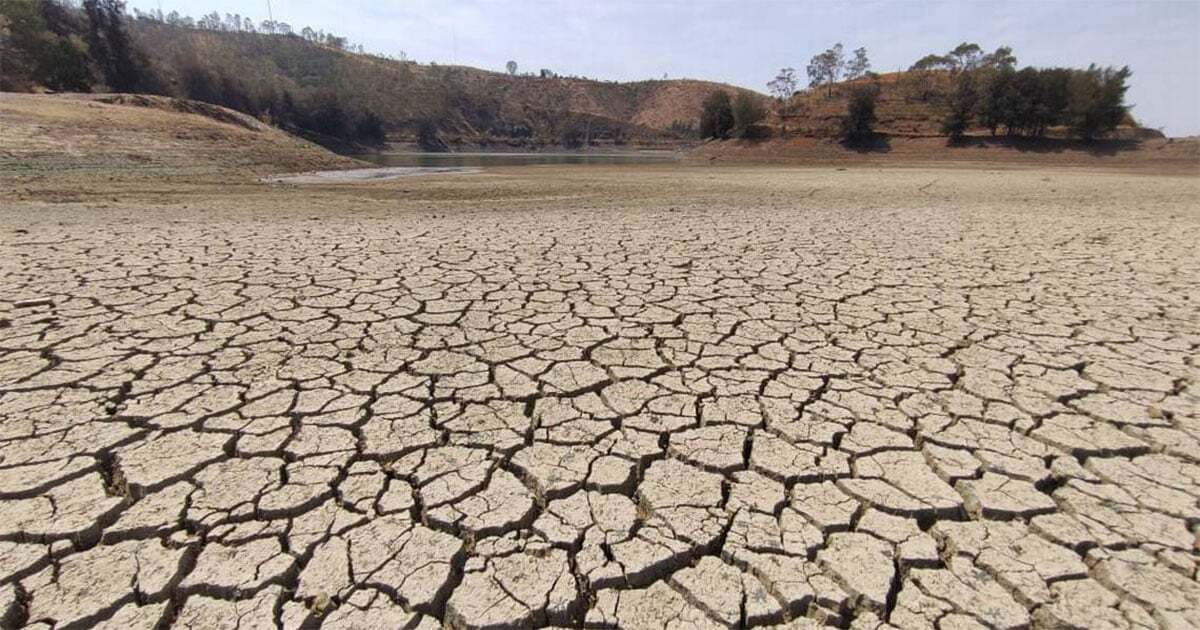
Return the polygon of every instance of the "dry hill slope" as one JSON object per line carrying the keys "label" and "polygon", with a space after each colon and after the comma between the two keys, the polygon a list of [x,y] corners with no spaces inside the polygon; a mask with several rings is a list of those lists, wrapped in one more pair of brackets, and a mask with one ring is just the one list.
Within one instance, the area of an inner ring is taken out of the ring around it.
{"label": "dry hill slope", "polygon": [[88,171],[199,174],[226,172],[261,174],[300,170],[345,168],[359,164],[354,160],[337,155],[242,114],[217,106],[166,97],[134,95],[43,95],[0,93],[0,176],[33,176]]}
{"label": "dry hill slope", "polygon": [[143,48],[153,53],[154,62],[169,88],[179,95],[210,100],[198,94],[215,86],[216,96],[259,104],[274,102],[286,94],[299,103],[334,97],[350,111],[369,111],[379,116],[392,140],[415,140],[422,125],[432,122],[448,143],[495,143],[523,146],[558,144],[573,134],[599,144],[678,142],[689,137],[686,128],[697,125],[703,99],[715,90],[746,91],[729,85],[693,80],[657,80],[623,83],[564,77],[515,76],[468,67],[412,63],[336,50],[293,37],[186,29],[148,21],[137,21],[135,32]]}

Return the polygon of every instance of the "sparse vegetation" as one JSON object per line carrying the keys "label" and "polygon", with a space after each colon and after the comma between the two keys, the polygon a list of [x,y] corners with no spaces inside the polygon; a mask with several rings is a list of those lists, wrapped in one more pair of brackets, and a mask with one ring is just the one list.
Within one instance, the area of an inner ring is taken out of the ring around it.
{"label": "sparse vegetation", "polygon": [[[420,65],[403,59],[350,53],[360,48],[326,32],[268,20],[256,24],[244,16],[211,13],[198,19],[153,11],[119,16],[133,52],[146,51],[154,54],[131,56],[154,84],[137,91],[189,98],[230,107],[332,147],[355,143],[374,144],[385,136],[419,143],[422,125],[433,124],[443,145],[486,142],[514,147],[561,144],[564,125],[582,115],[593,121],[589,139],[596,144],[677,142],[697,138],[700,102],[713,86],[689,81],[664,85],[659,81],[624,84],[560,77],[546,69],[546,81],[528,81],[534,74],[492,73],[454,66]],[[0,76],[3,89],[22,91],[42,89],[85,91],[111,89],[87,44],[88,17],[84,11],[59,0],[0,0],[0,18],[20,17],[21,9],[35,19],[23,21],[25,37],[0,38],[4,69]],[[79,59],[74,77],[64,74],[72,66],[48,55],[56,49],[47,43],[59,45]],[[52,29],[43,14],[65,16],[66,28]],[[658,89],[673,90],[671,100],[651,98]],[[581,111],[573,104],[580,93],[588,105]],[[649,107],[649,116],[637,113]]]}
{"label": "sparse vegetation", "polygon": [[843,47],[841,43],[837,44],[812,58],[807,68],[807,72],[810,82],[810,87],[817,88],[823,85],[827,87],[827,96],[832,97],[832,87],[839,79],[845,66]]}
{"label": "sparse vegetation", "polygon": [[855,56],[846,64],[846,79],[853,81],[864,77],[870,72],[870,62],[867,56],[867,52],[865,47],[861,47],[853,51]]}
{"label": "sparse vegetation", "polygon": [[[763,100],[727,87],[701,105],[700,90],[711,91],[711,86],[694,87],[684,108],[646,96],[665,82],[656,80],[622,85],[561,77],[548,69],[519,75],[516,61],[507,62],[504,73],[490,73],[454,66],[417,64],[394,58],[349,54],[362,49],[340,36],[307,26],[297,32],[287,23],[213,12],[198,19],[155,11],[126,15],[121,0],[88,0],[77,6],[61,0],[0,0],[1,90],[131,91],[185,97],[235,109],[328,145],[384,143],[388,136],[444,147],[462,142],[538,145],[617,144],[649,138],[670,141],[697,138],[749,137],[766,129]],[[1130,75],[1128,68],[1018,68],[1011,48],[1001,47],[988,54],[976,43],[964,42],[944,54],[928,54],[898,76],[879,77],[871,72],[866,47],[857,47],[848,59],[840,42],[812,58],[806,70],[812,91],[801,92],[796,70],[783,67],[770,83],[772,123],[786,135],[790,130],[825,137],[860,128],[849,109],[864,105],[855,89],[866,77],[877,87],[873,109],[883,130],[893,133],[898,115],[911,133],[944,133],[957,140],[980,130],[1011,136],[1069,135],[1088,140],[1105,136],[1121,124],[1132,124],[1124,99]],[[650,126],[635,112],[645,102],[666,110]],[[589,121],[581,139],[575,128],[581,120]],[[836,89],[842,79],[853,82],[849,88]]]}
{"label": "sparse vegetation", "polygon": [[[777,123],[786,135],[793,110],[805,108],[806,135],[835,135],[827,120],[839,120],[836,134],[846,139],[871,136],[882,104],[885,125],[902,124],[917,133],[944,133],[955,143],[981,128],[993,135],[1036,138],[1051,136],[1092,140],[1112,133],[1118,126],[1135,124],[1124,101],[1131,73],[1128,68],[1017,68],[1017,59],[1010,47],[1002,46],[987,54],[977,43],[964,42],[944,54],[929,54],[916,61],[909,70],[883,79],[869,70],[870,64],[865,48],[858,48],[849,62],[844,60],[840,43],[813,57],[808,69],[811,91],[781,99],[784,72],[768,85],[776,99]],[[848,82],[840,94],[835,94],[834,85],[840,77]],[[870,86],[860,91],[862,79],[870,79]],[[838,106],[846,108],[834,119]]]}
{"label": "sparse vegetation", "polygon": [[788,119],[794,115],[795,109],[795,102],[794,97],[800,86],[794,68],[787,67],[781,69],[777,75],[768,85],[769,92],[775,97],[776,112],[782,127],[781,133],[786,136]]}

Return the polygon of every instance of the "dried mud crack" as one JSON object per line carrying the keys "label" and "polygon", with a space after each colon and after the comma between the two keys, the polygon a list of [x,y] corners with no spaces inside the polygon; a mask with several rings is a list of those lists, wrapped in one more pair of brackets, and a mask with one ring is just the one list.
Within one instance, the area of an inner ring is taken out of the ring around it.
{"label": "dried mud crack", "polygon": [[187,191],[187,212],[132,200],[124,210],[20,204],[0,221],[0,627],[119,627],[448,628],[561,626],[591,628],[777,627],[930,628],[1189,627],[1200,618],[1200,372],[1200,221],[1197,179],[1084,173],[973,172],[563,168],[535,174],[404,181],[415,201],[395,201],[395,183],[289,192],[268,212],[261,192]]}

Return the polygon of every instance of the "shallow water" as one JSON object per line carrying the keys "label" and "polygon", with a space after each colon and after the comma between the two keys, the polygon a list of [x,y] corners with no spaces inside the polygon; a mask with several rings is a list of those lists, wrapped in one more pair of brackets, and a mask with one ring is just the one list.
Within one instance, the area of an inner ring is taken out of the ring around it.
{"label": "shallow water", "polygon": [[420,167],[401,166],[397,167],[369,168],[343,170],[317,171],[272,177],[263,180],[269,183],[312,184],[383,180],[423,175],[448,174],[466,174],[480,172],[477,168],[454,166]]}
{"label": "shallow water", "polygon": [[603,153],[563,152],[535,152],[516,153],[494,152],[432,153],[422,152],[390,152],[356,155],[351,157],[389,167],[430,167],[463,166],[472,167],[565,164],[632,164],[673,162],[679,158],[678,153],[671,151],[628,151]]}

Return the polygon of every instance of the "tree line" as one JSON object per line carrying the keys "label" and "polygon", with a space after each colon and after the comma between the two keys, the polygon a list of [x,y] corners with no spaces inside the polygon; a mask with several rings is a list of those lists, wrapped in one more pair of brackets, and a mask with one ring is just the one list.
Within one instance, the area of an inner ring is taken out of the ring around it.
{"label": "tree line", "polygon": [[[180,96],[234,109],[267,120],[283,128],[303,134],[333,140],[375,144],[386,141],[382,119],[369,109],[347,103],[336,90],[320,86],[286,88],[248,85],[238,77],[197,58],[175,69],[175,76],[164,76],[165,70],[155,65],[130,32],[129,17],[121,0],[84,0],[78,5],[61,0],[0,0],[0,90],[16,91],[39,85],[57,91],[80,91],[106,90]],[[257,29],[242,16],[209,14],[198,20],[172,13],[165,16],[157,12],[139,14],[140,19],[169,27],[246,33],[254,36],[281,34],[341,50],[349,49],[346,39],[305,27],[300,36],[292,35],[289,25],[269,21]]]}
{"label": "tree line", "polygon": [[[740,92],[732,100],[724,90],[716,90],[703,102],[700,124],[700,137],[716,139],[761,137],[767,134],[760,124],[767,116],[767,110],[761,98],[748,92]],[[853,82],[863,79],[875,79],[865,46],[855,49],[848,60],[842,43],[838,43],[828,49],[812,57],[806,69],[810,89],[825,88],[827,98],[833,98],[835,84],[843,80]],[[873,81],[854,90],[848,103],[846,115],[842,121],[842,135],[849,140],[862,140],[871,135],[871,127],[875,120],[874,110],[878,87]],[[800,80],[794,67],[784,67],[767,85],[782,127],[781,134],[786,136],[788,120],[795,117],[799,103],[796,98],[800,93]]]}
{"label": "tree line", "polygon": [[109,0],[86,0],[80,7],[49,0],[0,0],[0,61],[4,64],[0,77],[0,89],[15,90],[36,83],[54,90],[87,91],[102,83],[115,91],[154,91],[160,87],[149,67],[148,60],[136,46],[124,26],[123,5]]}
{"label": "tree line", "polygon": [[[1125,99],[1131,72],[1128,67],[1049,68],[1017,67],[1017,59],[1010,47],[1002,46],[988,53],[976,43],[965,42],[943,54],[926,54],[899,76],[890,94],[927,103],[941,118],[941,130],[954,142],[962,141],[972,130],[984,129],[994,136],[1044,137],[1055,127],[1078,139],[1093,140],[1109,134],[1122,124],[1132,122]],[[848,57],[841,42],[813,56],[806,68],[809,93],[802,92],[798,72],[792,67],[783,67],[767,85],[783,136],[808,98],[834,99],[836,93],[844,97],[844,109],[839,134],[847,141],[868,141],[875,135],[876,109],[884,87],[879,76],[872,71],[866,47],[857,48]],[[704,102],[700,131],[704,138],[750,137],[762,118],[737,117],[736,101],[716,93]]]}
{"label": "tree line", "polygon": [[197,18],[182,14],[174,10],[164,15],[161,9],[145,11],[134,8],[132,13],[136,19],[157,22],[180,28],[215,31],[288,36],[298,36],[310,42],[331,47],[335,49],[361,53],[366,52],[361,44],[352,44],[348,38],[305,26],[297,34],[289,23],[269,19],[261,21],[258,25],[249,17],[227,13],[223,15],[215,11]]}
{"label": "tree line", "polygon": [[1011,67],[988,70],[966,70],[958,73],[941,129],[954,141],[961,141],[971,127],[980,126],[988,129],[994,137],[1002,127],[1006,136],[1044,137],[1050,127],[1064,127],[1072,137],[1092,141],[1111,132],[1128,119],[1128,107],[1123,103],[1131,74],[1130,68],[1100,68],[1093,64],[1086,69],[1026,67],[1018,71]]}

